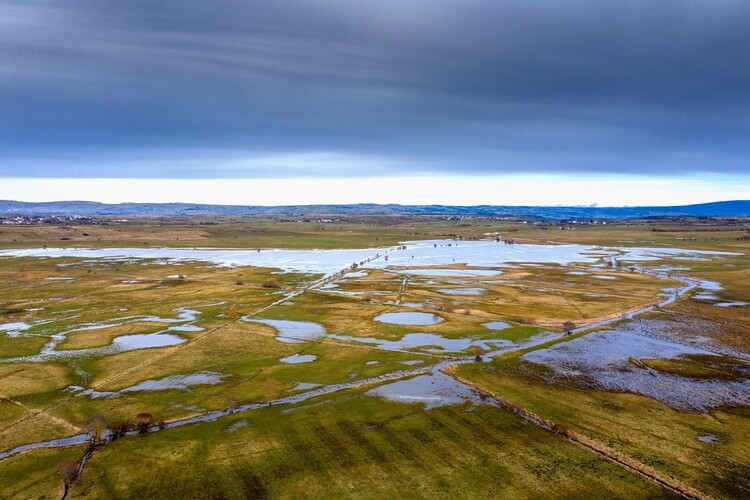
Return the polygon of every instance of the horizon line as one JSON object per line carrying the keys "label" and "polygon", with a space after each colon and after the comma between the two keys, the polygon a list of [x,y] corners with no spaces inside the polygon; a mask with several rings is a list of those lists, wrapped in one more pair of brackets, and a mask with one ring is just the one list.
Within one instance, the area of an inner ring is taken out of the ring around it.
{"label": "horizon line", "polygon": [[51,200],[43,201],[28,201],[8,199],[0,199],[0,203],[15,203],[39,205],[44,204],[75,203],[84,203],[111,206],[136,205],[193,205],[209,207],[236,207],[253,208],[257,207],[270,208],[303,207],[371,206],[428,207],[456,207],[467,208],[492,207],[533,208],[537,207],[548,208],[581,208],[596,209],[639,208],[675,208],[726,203],[746,202],[750,203],[750,199],[723,199],[707,202],[682,204],[650,205],[619,205],[577,204],[573,205],[561,204],[548,205],[540,204],[473,204],[415,203],[383,203],[369,202],[347,203],[307,203],[270,205],[264,204],[209,203],[181,201],[147,202],[136,202],[130,201],[109,203],[94,200],[76,199]]}

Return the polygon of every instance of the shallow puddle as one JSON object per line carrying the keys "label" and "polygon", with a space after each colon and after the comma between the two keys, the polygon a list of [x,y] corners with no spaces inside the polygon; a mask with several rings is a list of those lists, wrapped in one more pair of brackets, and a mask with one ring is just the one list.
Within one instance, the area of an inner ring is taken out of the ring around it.
{"label": "shallow puddle", "polygon": [[218,385],[229,375],[207,371],[203,371],[192,374],[168,376],[160,379],[150,379],[114,392],[106,391],[98,391],[91,389],[83,391],[78,395],[88,395],[91,399],[110,398],[116,398],[125,393],[136,392],[151,392],[175,389],[176,390],[189,391],[191,387],[202,385]]}
{"label": "shallow puddle", "polygon": [[436,268],[434,269],[418,269],[396,270],[392,271],[402,274],[417,276],[435,276],[458,277],[487,277],[496,276],[502,274],[502,271],[497,270],[475,269],[466,269]]}
{"label": "shallow puddle", "polygon": [[420,375],[410,379],[401,380],[376,387],[364,393],[368,396],[375,396],[401,403],[419,403],[424,404],[426,410],[442,406],[470,402],[476,404],[481,404],[485,402],[476,393],[463,384],[440,372],[436,372],[432,374]]}
{"label": "shallow puddle", "polygon": [[179,325],[171,326],[166,329],[170,331],[185,332],[199,332],[205,329],[196,325],[187,324],[185,325]]}
{"label": "shallow puddle", "polygon": [[369,272],[361,270],[360,271],[350,272],[345,274],[346,279],[347,278],[358,278],[365,277],[369,275]]}
{"label": "shallow puddle", "polygon": [[433,333],[412,333],[404,335],[400,340],[393,341],[369,337],[356,337],[337,335],[332,336],[335,338],[352,342],[358,342],[370,344],[374,344],[383,349],[400,351],[420,348],[428,352],[443,353],[460,353],[473,346],[476,346],[488,351],[513,344],[509,341],[500,339],[481,340],[470,338],[463,338],[449,339]]}
{"label": "shallow puddle", "polygon": [[5,332],[9,337],[18,336],[22,331],[30,329],[32,325],[24,322],[16,322],[12,323],[0,324],[0,332]]}
{"label": "shallow puddle", "polygon": [[416,326],[434,325],[445,320],[443,318],[435,314],[420,312],[398,312],[394,313],[385,313],[377,316],[373,319],[380,322],[401,325]]}
{"label": "shallow puddle", "polygon": [[285,392],[291,392],[303,390],[308,390],[318,388],[323,386],[322,384],[303,382],[298,382],[295,386],[290,389],[289,389]]}
{"label": "shallow puddle", "polygon": [[435,290],[444,294],[459,296],[480,296],[486,294],[487,290],[483,288],[443,288]]}
{"label": "shallow puddle", "polygon": [[494,330],[502,330],[510,328],[511,326],[510,324],[500,321],[496,321],[492,322],[484,323],[483,326],[489,329]]}
{"label": "shallow puddle", "polygon": [[327,333],[324,326],[317,323],[312,322],[285,320],[278,320],[258,319],[250,317],[244,317],[243,320],[252,323],[260,323],[276,329],[278,333],[276,337],[277,340],[286,343],[298,343],[316,339],[325,336]]}
{"label": "shallow puddle", "polygon": [[183,338],[173,334],[155,333],[153,334],[139,334],[119,336],[114,338],[112,345],[115,351],[126,351],[131,350],[170,346],[179,344],[185,342]]}
{"label": "shallow puddle", "polygon": [[424,303],[404,302],[398,305],[405,307],[414,308],[418,309],[424,307]]}
{"label": "shallow puddle", "polygon": [[318,358],[314,355],[305,355],[295,354],[293,355],[278,359],[280,362],[290,364],[306,363],[314,361]]}
{"label": "shallow puddle", "polygon": [[719,439],[715,436],[711,434],[703,434],[698,436],[697,437],[698,440],[704,443],[714,444],[719,443]]}
{"label": "shallow puddle", "polygon": [[130,387],[118,391],[122,393],[144,391],[158,391],[171,389],[184,390],[189,390],[190,387],[201,385],[215,385],[220,384],[227,375],[219,373],[207,371],[203,371],[192,374],[168,376],[161,379],[146,380]]}

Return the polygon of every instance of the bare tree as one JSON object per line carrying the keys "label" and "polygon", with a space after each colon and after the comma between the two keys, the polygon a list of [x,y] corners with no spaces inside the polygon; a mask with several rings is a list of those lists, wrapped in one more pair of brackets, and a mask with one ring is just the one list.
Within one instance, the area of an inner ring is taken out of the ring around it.
{"label": "bare tree", "polygon": [[132,424],[128,421],[124,420],[116,420],[111,423],[111,430],[113,438],[118,438],[124,435],[132,428]]}
{"label": "bare tree", "polygon": [[86,431],[90,434],[90,440],[95,443],[102,440],[110,426],[110,421],[106,416],[100,413],[97,413],[88,419],[85,426]]}
{"label": "bare tree", "polygon": [[136,416],[135,425],[139,432],[146,433],[153,422],[153,418],[151,414],[143,412],[144,413],[140,413]]}
{"label": "bare tree", "polygon": [[576,327],[575,323],[571,321],[567,321],[563,323],[562,327],[565,332],[569,335],[572,334],[572,329],[573,331]]}
{"label": "bare tree", "polygon": [[485,351],[482,347],[475,345],[473,345],[468,348],[469,353],[475,357],[475,361],[481,361],[482,359],[482,355]]}

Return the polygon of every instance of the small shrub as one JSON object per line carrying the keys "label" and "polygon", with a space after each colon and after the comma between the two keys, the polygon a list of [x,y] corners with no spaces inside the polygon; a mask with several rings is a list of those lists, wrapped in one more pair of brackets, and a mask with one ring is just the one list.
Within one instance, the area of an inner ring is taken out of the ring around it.
{"label": "small shrub", "polygon": [[132,429],[132,425],[129,421],[123,420],[114,420],[111,425],[111,431],[114,438],[118,438],[123,436],[130,430]]}
{"label": "small shrub", "polygon": [[551,430],[557,434],[563,435],[567,435],[568,433],[568,429],[564,425],[556,423],[552,425]]}
{"label": "small shrub", "polygon": [[144,413],[140,413],[136,416],[135,425],[139,432],[144,433],[148,432],[150,426],[153,421],[153,418],[151,414],[143,412]]}

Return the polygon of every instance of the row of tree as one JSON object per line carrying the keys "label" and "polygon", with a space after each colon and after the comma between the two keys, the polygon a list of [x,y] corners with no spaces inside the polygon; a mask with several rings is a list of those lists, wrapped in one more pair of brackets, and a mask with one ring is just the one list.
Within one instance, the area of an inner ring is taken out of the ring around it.
{"label": "row of tree", "polygon": [[[116,439],[123,436],[129,432],[134,431],[145,433],[154,425],[154,417],[149,413],[143,412],[137,414],[134,420],[126,419],[111,420],[102,413],[97,413],[88,419],[84,427],[92,443],[100,443],[108,438],[112,439]],[[159,428],[163,428],[166,424],[163,420],[156,423]]]}

